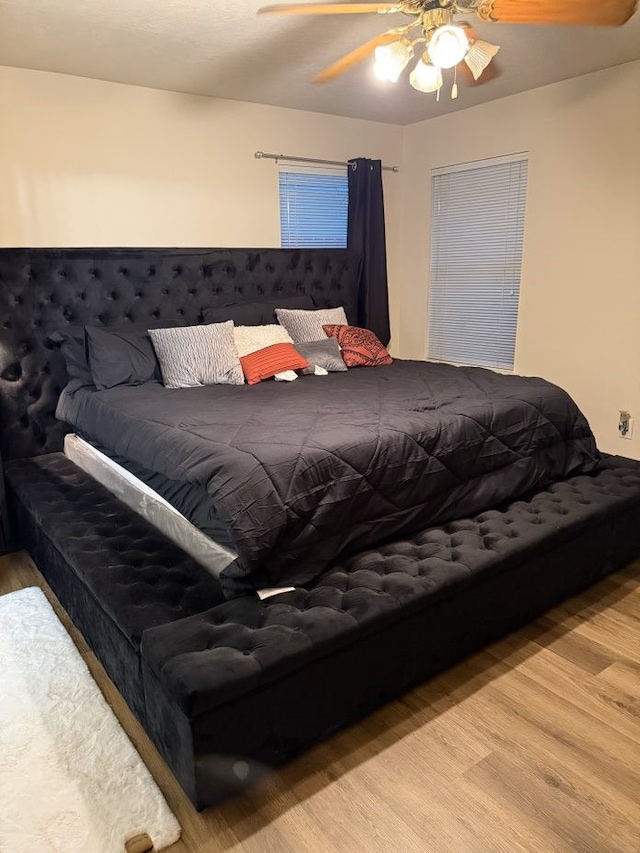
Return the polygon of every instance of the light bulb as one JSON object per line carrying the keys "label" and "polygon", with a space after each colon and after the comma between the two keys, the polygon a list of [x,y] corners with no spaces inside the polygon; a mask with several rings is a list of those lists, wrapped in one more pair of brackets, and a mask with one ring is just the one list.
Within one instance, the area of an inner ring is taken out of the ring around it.
{"label": "light bulb", "polygon": [[447,69],[453,67],[463,60],[469,48],[469,41],[463,29],[452,25],[445,25],[436,29],[431,38],[427,48],[428,54],[434,66]]}
{"label": "light bulb", "polygon": [[410,42],[404,40],[394,42],[388,45],[380,46],[375,49],[375,60],[374,71],[377,77],[382,80],[395,83],[413,55],[413,48]]}
{"label": "light bulb", "polygon": [[416,65],[412,71],[409,78],[410,84],[417,90],[426,93],[434,92],[442,86],[442,77],[441,70],[433,65],[427,62],[422,58]]}

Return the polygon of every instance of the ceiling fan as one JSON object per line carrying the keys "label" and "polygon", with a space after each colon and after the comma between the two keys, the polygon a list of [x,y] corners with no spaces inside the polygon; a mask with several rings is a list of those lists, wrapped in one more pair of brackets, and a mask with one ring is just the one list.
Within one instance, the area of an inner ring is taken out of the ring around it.
{"label": "ceiling fan", "polygon": [[375,14],[385,15],[400,13],[412,19],[409,23],[387,30],[342,57],[321,71],[313,80],[318,83],[328,82],[375,53],[375,73],[381,79],[395,83],[413,57],[420,56],[410,75],[410,84],[421,92],[437,92],[438,98],[442,84],[442,69],[455,68],[452,97],[457,98],[457,71],[463,72],[470,82],[485,82],[495,75],[495,66],[486,72],[499,47],[481,39],[466,21],[456,21],[459,14],[474,13],[483,22],[612,26],[621,26],[634,14],[638,0],[399,0],[399,2],[377,2],[278,4],[260,8],[259,13],[294,15]]}

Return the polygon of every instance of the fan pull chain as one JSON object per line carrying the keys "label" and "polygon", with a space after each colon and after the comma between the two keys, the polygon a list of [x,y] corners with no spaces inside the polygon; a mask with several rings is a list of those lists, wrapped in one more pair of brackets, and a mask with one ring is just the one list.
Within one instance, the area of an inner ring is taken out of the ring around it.
{"label": "fan pull chain", "polygon": [[456,65],[454,72],[454,82],[452,87],[451,96],[453,100],[457,99],[458,95],[457,76],[457,67]]}

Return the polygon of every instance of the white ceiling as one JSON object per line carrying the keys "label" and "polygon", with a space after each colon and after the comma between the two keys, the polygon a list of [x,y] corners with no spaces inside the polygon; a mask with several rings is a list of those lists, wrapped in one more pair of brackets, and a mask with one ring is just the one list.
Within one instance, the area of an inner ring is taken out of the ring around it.
{"label": "white ceiling", "polygon": [[320,85],[309,82],[319,70],[383,30],[405,23],[405,16],[349,15],[318,17],[256,16],[257,9],[269,0],[0,0],[0,64],[44,70],[181,92],[214,96],[394,123],[407,124],[603,68],[640,59],[640,11],[623,28],[549,27],[474,23],[480,36],[502,46],[496,62],[501,76],[479,87],[461,86],[458,101],[451,101],[446,83],[438,104],[433,96],[414,92],[405,74],[396,85],[381,83],[374,78],[369,60],[330,83]]}

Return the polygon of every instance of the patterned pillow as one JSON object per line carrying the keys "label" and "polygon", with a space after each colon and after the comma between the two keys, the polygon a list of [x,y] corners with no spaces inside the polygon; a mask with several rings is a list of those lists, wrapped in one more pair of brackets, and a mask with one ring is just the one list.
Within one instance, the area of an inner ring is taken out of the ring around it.
{"label": "patterned pillow", "polygon": [[276,324],[271,324],[260,326],[235,326],[233,332],[236,348],[240,358],[250,353],[278,343],[293,343],[291,338],[286,329]]}
{"label": "patterned pillow", "polygon": [[294,310],[277,308],[275,312],[279,322],[288,332],[295,343],[316,341],[324,338],[323,324],[345,324],[349,323],[342,307],[328,309],[310,310]]}
{"label": "patterned pillow", "polygon": [[384,346],[373,332],[367,329],[346,325],[329,324],[322,326],[328,337],[336,338],[341,348],[341,354],[347,367],[390,365],[393,360]]}
{"label": "patterned pillow", "polygon": [[215,384],[244,384],[244,378],[234,340],[232,320],[224,323],[161,329],[150,329],[149,333],[160,365],[164,385],[169,388],[181,388]]}
{"label": "patterned pillow", "polygon": [[253,385],[287,371],[293,371],[309,367],[309,362],[304,358],[300,354],[291,343],[277,343],[241,357],[240,361],[248,384]]}

